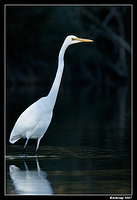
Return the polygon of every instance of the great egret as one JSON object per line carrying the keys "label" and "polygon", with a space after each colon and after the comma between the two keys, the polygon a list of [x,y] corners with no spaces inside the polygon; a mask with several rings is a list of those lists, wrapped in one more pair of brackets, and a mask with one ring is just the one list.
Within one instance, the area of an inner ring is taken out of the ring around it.
{"label": "great egret", "polygon": [[50,91],[48,95],[45,97],[40,98],[40,99],[31,105],[20,115],[15,124],[11,133],[10,137],[9,142],[13,144],[21,138],[26,138],[26,141],[23,149],[22,156],[23,154],[29,139],[37,139],[36,154],[37,156],[37,152],[39,147],[40,141],[47,129],[51,121],[53,113],[53,109],[55,104],[61,80],[64,67],[64,54],[66,50],[69,45],[74,44],[81,42],[93,42],[93,40],[79,38],[73,35],[68,35],[70,36],[67,36],[60,50],[58,58],[58,67],[54,81]]}

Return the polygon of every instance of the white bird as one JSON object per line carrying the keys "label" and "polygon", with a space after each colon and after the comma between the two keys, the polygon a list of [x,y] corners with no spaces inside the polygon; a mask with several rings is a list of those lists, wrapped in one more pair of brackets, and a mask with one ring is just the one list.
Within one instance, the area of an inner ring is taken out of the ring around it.
{"label": "white bird", "polygon": [[67,36],[60,50],[58,58],[58,67],[54,81],[50,91],[48,95],[45,97],[40,98],[40,99],[28,107],[19,117],[16,122],[10,135],[10,137],[9,142],[13,144],[21,138],[26,138],[26,141],[23,149],[22,156],[23,154],[29,139],[37,139],[36,154],[37,156],[37,153],[39,146],[40,141],[44,134],[47,130],[51,121],[53,113],[53,111],[57,96],[58,93],[61,80],[64,67],[64,54],[66,50],[69,45],[74,44],[81,42],[93,42],[93,40],[79,38],[73,35],[68,35],[70,36]]}

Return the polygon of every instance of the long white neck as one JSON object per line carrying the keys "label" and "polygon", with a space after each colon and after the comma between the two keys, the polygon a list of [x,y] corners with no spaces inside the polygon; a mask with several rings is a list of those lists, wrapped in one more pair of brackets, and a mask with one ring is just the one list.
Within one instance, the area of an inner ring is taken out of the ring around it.
{"label": "long white neck", "polygon": [[64,42],[59,53],[58,60],[58,67],[54,81],[50,91],[47,97],[48,99],[49,97],[50,104],[53,109],[54,107],[58,93],[61,80],[63,72],[64,66],[64,55],[66,48],[67,50],[68,45],[65,45],[65,42]]}

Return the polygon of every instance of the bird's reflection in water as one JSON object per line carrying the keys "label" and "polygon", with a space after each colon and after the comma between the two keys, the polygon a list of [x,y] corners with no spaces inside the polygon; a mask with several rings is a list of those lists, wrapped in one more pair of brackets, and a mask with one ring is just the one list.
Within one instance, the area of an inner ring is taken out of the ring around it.
{"label": "bird's reflection in water", "polygon": [[29,170],[25,161],[24,160],[25,170],[19,170],[21,169],[15,166],[16,165],[11,165],[9,166],[10,176],[13,182],[15,189],[16,194],[25,195],[25,194],[30,195],[52,195],[53,193],[53,191],[50,182],[48,181],[46,172],[42,171],[40,168],[39,164],[38,159],[36,159],[37,169],[38,170]]}

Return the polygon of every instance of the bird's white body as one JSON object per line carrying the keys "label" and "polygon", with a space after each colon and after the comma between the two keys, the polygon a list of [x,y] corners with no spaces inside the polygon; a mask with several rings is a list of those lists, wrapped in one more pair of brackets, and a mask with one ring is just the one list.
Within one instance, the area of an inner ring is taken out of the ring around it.
{"label": "bird's white body", "polygon": [[14,143],[22,137],[25,138],[33,139],[42,138],[48,127],[51,121],[52,117],[52,110],[49,102],[47,101],[46,100],[47,97],[43,97],[28,107],[19,117],[15,124],[10,136],[10,142],[13,143]]}
{"label": "bird's white body", "polygon": [[54,81],[50,91],[47,97],[43,97],[31,105],[20,115],[15,124],[11,133],[10,137],[9,142],[13,144],[21,138],[27,138],[26,143],[25,143],[22,155],[23,155],[26,146],[29,139],[38,139],[37,144],[36,151],[36,155],[39,145],[40,141],[47,129],[51,121],[54,107],[58,93],[64,67],[64,54],[66,50],[69,45],[74,44],[81,42],[93,42],[93,40],[84,39],[78,38],[73,35],[69,35],[71,36],[67,36],[60,50],[58,60],[58,67]]}

